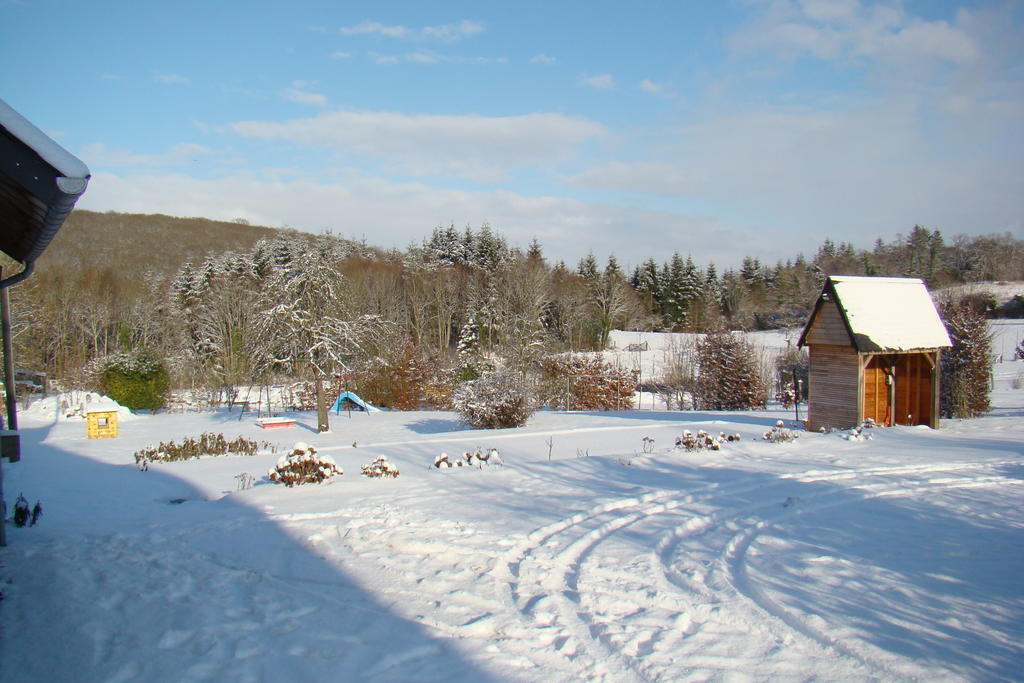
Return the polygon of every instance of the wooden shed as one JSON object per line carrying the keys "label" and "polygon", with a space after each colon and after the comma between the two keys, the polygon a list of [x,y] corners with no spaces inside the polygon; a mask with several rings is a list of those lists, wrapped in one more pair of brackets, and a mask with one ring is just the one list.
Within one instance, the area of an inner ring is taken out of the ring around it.
{"label": "wooden shed", "polygon": [[118,434],[118,411],[104,405],[98,405],[98,407],[90,409],[85,415],[85,429],[86,435],[90,438],[115,438]]}
{"label": "wooden shed", "polygon": [[870,418],[880,425],[926,425],[937,429],[939,420],[940,349],[951,347],[950,339],[923,281],[915,278],[896,278],[833,276],[828,278],[799,340],[799,346],[808,346],[810,359],[808,413],[808,430],[851,428]]}

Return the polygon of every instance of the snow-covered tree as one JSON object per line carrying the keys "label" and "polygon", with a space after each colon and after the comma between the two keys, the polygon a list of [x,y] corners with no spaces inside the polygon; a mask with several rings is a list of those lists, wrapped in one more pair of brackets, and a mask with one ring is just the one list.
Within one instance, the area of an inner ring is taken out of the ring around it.
{"label": "snow-covered tree", "polygon": [[318,431],[327,431],[329,427],[327,400],[323,387],[324,379],[340,369],[347,369],[350,361],[362,346],[382,331],[383,322],[375,316],[359,315],[349,310],[344,297],[345,279],[323,251],[313,250],[306,253],[300,261],[292,264],[292,269],[279,271],[270,282],[271,304],[263,313],[262,336],[270,352],[268,360],[297,372],[310,374],[314,384],[318,414]]}
{"label": "snow-covered tree", "polygon": [[941,379],[940,412],[943,417],[971,418],[983,415],[990,409],[992,336],[984,316],[965,301],[955,302],[949,301],[940,306],[940,312],[952,342],[952,348],[943,352],[941,359]]}

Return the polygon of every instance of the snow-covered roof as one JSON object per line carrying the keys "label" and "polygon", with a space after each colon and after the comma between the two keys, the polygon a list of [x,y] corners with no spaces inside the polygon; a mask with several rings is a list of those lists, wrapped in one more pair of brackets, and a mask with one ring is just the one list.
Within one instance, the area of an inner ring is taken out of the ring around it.
{"label": "snow-covered roof", "polygon": [[800,341],[802,345],[822,305],[833,299],[846,325],[854,346],[861,352],[900,351],[951,347],[951,341],[923,281],[915,278],[858,277],[852,276],[830,276]]}
{"label": "snow-covered roof", "polygon": [[82,180],[89,178],[90,174],[89,170],[83,162],[62,147],[2,100],[0,100],[0,126],[27,145],[64,177]]}
{"label": "snow-covered roof", "polygon": [[[87,186],[90,175],[87,166],[0,99],[0,223],[5,227],[0,239],[0,249],[9,256],[28,265],[36,260],[53,238]],[[28,266],[24,273],[32,272]]]}

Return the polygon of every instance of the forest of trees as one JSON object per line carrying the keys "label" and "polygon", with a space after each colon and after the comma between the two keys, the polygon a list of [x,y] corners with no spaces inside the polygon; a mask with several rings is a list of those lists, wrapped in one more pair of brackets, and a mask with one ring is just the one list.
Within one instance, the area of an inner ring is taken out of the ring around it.
{"label": "forest of trees", "polygon": [[444,395],[460,379],[473,378],[498,360],[505,368],[528,369],[557,352],[602,349],[612,329],[696,331],[767,329],[803,324],[827,274],[911,276],[924,278],[931,288],[976,281],[1024,279],[1024,242],[1007,234],[945,239],[939,231],[920,227],[864,250],[825,239],[816,252],[769,265],[749,255],[737,270],[698,263],[681,252],[653,255],[627,273],[613,255],[601,264],[589,253],[573,266],[548,261],[536,240],[525,250],[513,248],[492,228],[438,227],[421,243],[402,250],[383,250],[336,236],[193,219],[75,211],[41,261],[35,275],[11,290],[17,366],[43,371],[69,385],[88,386],[107,356],[143,349],[166,362],[174,387],[214,388],[284,377],[302,377],[318,384],[342,373],[379,401],[398,406],[411,403],[410,396]]}

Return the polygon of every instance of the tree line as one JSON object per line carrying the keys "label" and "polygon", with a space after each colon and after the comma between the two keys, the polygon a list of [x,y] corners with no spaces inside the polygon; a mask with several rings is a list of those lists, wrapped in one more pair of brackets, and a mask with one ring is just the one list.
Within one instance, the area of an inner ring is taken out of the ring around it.
{"label": "tree line", "polygon": [[921,276],[933,288],[972,281],[1024,279],[1024,243],[1008,234],[944,239],[939,231],[916,226],[908,235],[877,241],[870,251],[825,239],[815,253],[767,266],[751,255],[737,267],[719,271],[713,263],[699,265],[680,252],[648,258],[627,273],[613,255],[601,264],[589,253],[574,266],[548,260],[536,239],[526,249],[514,248],[489,225],[473,228],[438,227],[422,242],[403,249],[382,250],[328,233],[319,235],[226,223],[161,217],[159,230],[142,220],[135,229],[126,215],[83,213],[90,230],[78,230],[70,220],[35,275],[12,290],[16,363],[82,387],[95,380],[104,358],[140,349],[166,361],[174,387],[225,387],[285,376],[306,377],[317,386],[341,374],[384,403],[410,406],[425,396],[443,395],[453,383],[478,376],[497,363],[510,368],[534,368],[552,353],[604,349],[611,329],[711,332],[726,329],[766,329],[803,324],[827,274]]}

